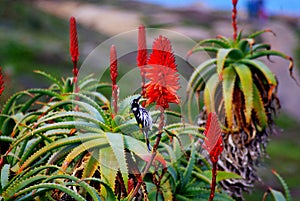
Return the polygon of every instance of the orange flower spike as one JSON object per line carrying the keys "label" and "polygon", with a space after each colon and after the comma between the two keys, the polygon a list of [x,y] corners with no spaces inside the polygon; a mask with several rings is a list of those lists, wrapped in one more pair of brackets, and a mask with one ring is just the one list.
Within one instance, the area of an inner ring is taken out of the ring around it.
{"label": "orange flower spike", "polygon": [[149,79],[149,81],[146,85],[146,90],[147,104],[152,104],[150,103],[156,102],[156,106],[160,106],[164,108],[164,109],[169,108],[169,103],[175,103],[179,105],[180,101],[176,91],[180,89],[179,80],[179,75],[177,70],[177,66],[175,62],[175,59],[170,41],[166,37],[160,36],[153,43],[152,50],[153,50],[149,58],[148,63],[148,67],[145,69],[146,73],[145,77]]}

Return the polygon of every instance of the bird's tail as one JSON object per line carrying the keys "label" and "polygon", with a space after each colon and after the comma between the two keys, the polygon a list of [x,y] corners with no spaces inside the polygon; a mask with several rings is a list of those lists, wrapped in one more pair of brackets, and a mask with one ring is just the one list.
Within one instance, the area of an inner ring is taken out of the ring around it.
{"label": "bird's tail", "polygon": [[150,146],[150,142],[148,136],[148,130],[144,130],[143,133],[145,137],[146,142],[148,150],[151,151],[152,149],[151,144]]}

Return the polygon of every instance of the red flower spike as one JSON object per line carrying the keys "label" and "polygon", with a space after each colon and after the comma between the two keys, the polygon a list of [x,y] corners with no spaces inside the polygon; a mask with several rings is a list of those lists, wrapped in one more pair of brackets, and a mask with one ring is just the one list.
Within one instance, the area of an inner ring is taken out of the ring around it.
{"label": "red flower spike", "polygon": [[3,93],[4,89],[4,79],[2,73],[2,69],[0,66],[0,95]]}
{"label": "red flower spike", "polygon": [[110,49],[110,75],[112,82],[113,85],[116,85],[116,79],[118,75],[117,62],[117,54],[116,49],[114,45],[112,45]]}
{"label": "red flower spike", "polygon": [[153,43],[152,50],[153,50],[149,58],[145,76],[150,80],[146,85],[146,89],[147,105],[156,102],[156,107],[160,106],[165,109],[169,107],[169,103],[175,103],[179,104],[180,102],[179,98],[176,91],[180,89],[179,80],[179,76],[177,72],[177,66],[175,62],[175,59],[170,41],[166,37],[160,36]]}
{"label": "red flower spike", "polygon": [[139,28],[138,35],[138,48],[137,61],[137,65],[140,69],[140,73],[142,78],[142,91],[141,95],[144,96],[145,92],[145,68],[147,64],[147,57],[148,57],[147,53],[146,40],[145,28],[142,24]]}
{"label": "red flower spike", "polygon": [[235,7],[237,4],[238,0],[232,0],[232,3]]}
{"label": "red flower spike", "polygon": [[204,148],[209,152],[210,158],[213,163],[216,163],[218,160],[219,155],[220,155],[223,150],[222,138],[220,125],[219,124],[217,115],[213,112],[208,114],[208,117],[204,134],[206,137],[204,141],[203,148]]}
{"label": "red flower spike", "polygon": [[119,92],[118,87],[116,83],[117,75],[118,77],[117,60],[117,54],[116,49],[114,45],[112,45],[110,49],[110,75],[112,83],[112,96],[113,102],[114,114],[116,114],[118,110],[117,104],[118,96]]}
{"label": "red flower spike", "polygon": [[77,62],[79,57],[78,43],[77,32],[76,23],[76,19],[72,16],[70,19],[70,53],[72,60],[72,62]]}

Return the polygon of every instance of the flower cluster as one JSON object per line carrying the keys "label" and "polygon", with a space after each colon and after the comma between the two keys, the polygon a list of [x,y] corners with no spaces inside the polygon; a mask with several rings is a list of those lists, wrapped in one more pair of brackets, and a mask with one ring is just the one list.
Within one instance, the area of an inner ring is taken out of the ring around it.
{"label": "flower cluster", "polygon": [[165,109],[169,107],[169,103],[175,103],[179,105],[180,101],[176,91],[180,89],[179,81],[179,77],[176,64],[174,55],[171,44],[168,38],[160,36],[153,42],[152,52],[147,63],[147,68],[145,68],[145,73],[146,71],[145,77],[150,80],[146,85],[146,91],[147,105],[155,102],[157,107],[160,106]]}

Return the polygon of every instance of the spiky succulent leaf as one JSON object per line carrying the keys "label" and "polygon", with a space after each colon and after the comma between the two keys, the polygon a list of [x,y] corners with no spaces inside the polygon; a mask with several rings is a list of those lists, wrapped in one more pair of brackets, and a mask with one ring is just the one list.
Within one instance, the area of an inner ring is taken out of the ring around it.
{"label": "spiky succulent leaf", "polygon": [[217,60],[217,64],[216,62],[217,68],[217,72],[220,78],[222,79],[223,71],[223,70],[225,67],[225,62],[227,59],[227,58],[231,51],[233,51],[233,48],[228,48],[230,49],[219,49],[216,56]]}
{"label": "spiky succulent leaf", "polygon": [[268,119],[265,110],[263,101],[259,91],[256,86],[257,85],[253,85],[253,105],[254,111],[258,120],[260,128],[259,128],[260,130],[266,128],[268,124]]}
{"label": "spiky succulent leaf", "polygon": [[291,195],[287,184],[283,178],[274,170],[272,170],[272,172],[277,178],[280,182],[283,188],[285,193],[285,197],[287,201],[291,201],[292,199],[291,200]]}
{"label": "spiky succulent leaf", "polygon": [[283,195],[280,191],[275,190],[271,188],[268,190],[270,191],[272,196],[275,201],[286,201],[285,197]]}
{"label": "spiky succulent leaf", "polygon": [[233,104],[233,96],[236,79],[236,73],[233,67],[232,66],[228,66],[230,67],[225,68],[223,72],[223,80],[222,85],[224,101],[226,118],[228,126],[228,128],[230,128],[231,129],[233,125],[233,110],[232,112]]}
{"label": "spiky succulent leaf", "polygon": [[213,75],[212,75],[210,79],[206,82],[206,86],[204,90],[204,101],[206,108],[208,112],[215,112],[215,108],[216,104],[215,100],[215,96],[218,84],[219,84],[219,77],[217,73]]}
{"label": "spiky succulent leaf", "polygon": [[253,86],[252,75],[251,71],[248,66],[247,66],[243,64],[234,64],[233,66],[235,70],[238,75],[240,81],[242,93],[243,93],[245,102],[245,111],[246,123],[249,124],[251,120],[251,116],[253,107]]}

